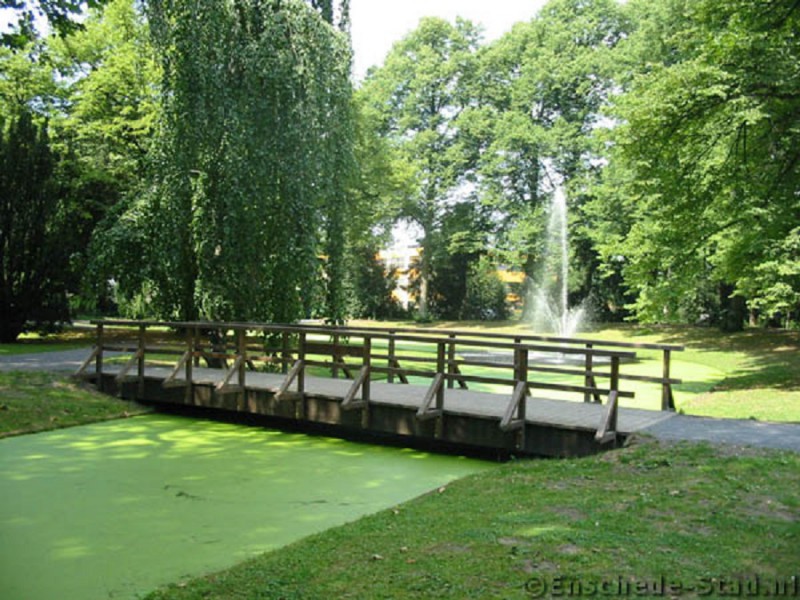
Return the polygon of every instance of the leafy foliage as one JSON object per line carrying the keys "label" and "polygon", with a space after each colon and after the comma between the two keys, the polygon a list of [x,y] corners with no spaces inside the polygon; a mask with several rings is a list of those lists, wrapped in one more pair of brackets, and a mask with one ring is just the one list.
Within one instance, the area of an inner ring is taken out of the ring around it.
{"label": "leafy foliage", "polygon": [[37,125],[29,111],[23,110],[7,124],[0,122],[0,305],[2,312],[0,323],[0,342],[11,342],[32,325],[42,326],[68,319],[65,283],[66,265],[69,248],[64,242],[64,192],[59,185],[56,172],[57,160],[51,149],[46,124]]}
{"label": "leafy foliage", "polygon": [[[150,2],[149,19],[162,61],[164,117],[154,155],[152,184],[105,234],[108,241],[121,243],[111,257],[128,309],[164,317],[290,321],[309,313],[320,273],[319,251],[326,251],[329,283],[341,282],[343,223],[347,220],[349,175],[352,170],[349,67],[350,53],[346,38],[332,29],[302,2],[265,2],[232,5],[214,0],[187,2]],[[329,284],[327,290],[329,305],[344,306],[342,294]],[[320,248],[319,230],[325,230],[324,248]]]}
{"label": "leafy foliage", "polygon": [[[662,33],[662,53],[653,53],[618,104],[617,115],[623,124],[616,129],[615,174],[622,185],[602,200],[609,214],[622,211],[626,217],[615,226],[618,243],[597,240],[602,253],[624,262],[623,274],[637,297],[633,306],[639,318],[653,321],[686,319],[685,299],[704,289],[719,290],[721,311],[730,303],[730,292],[745,299],[765,317],[797,313],[796,245],[791,241],[798,225],[799,143],[796,115],[800,105],[800,44],[797,37],[800,15],[796,2],[778,0],[758,4],[748,0],[687,2],[672,0],[663,3],[668,12],[655,12]],[[740,327],[744,313],[737,316]]]}
{"label": "leafy foliage", "polygon": [[[496,217],[497,251],[504,262],[533,276],[543,256],[542,243],[546,221],[545,208],[554,183],[561,179],[568,182],[572,207],[579,208],[584,188],[591,184],[602,152],[593,144],[592,134],[601,119],[601,110],[615,86],[615,49],[631,28],[617,4],[607,0],[559,0],[548,3],[531,22],[517,24],[511,31],[481,53],[481,71],[476,96],[479,100],[471,116],[472,130],[480,145],[477,173],[483,194],[482,201],[492,208]],[[590,271],[582,282],[572,282],[579,296],[586,296]]]}
{"label": "leafy foliage", "polygon": [[360,246],[357,253],[352,253],[350,265],[352,286],[352,304],[349,311],[353,316],[375,319],[388,319],[402,316],[403,312],[402,308],[393,295],[394,294],[396,269],[386,270],[384,263],[377,255],[380,249],[376,246],[370,246],[365,244]]}
{"label": "leafy foliage", "polygon": [[145,175],[145,164],[158,113],[158,70],[148,38],[146,22],[131,0],[112,0],[100,11],[91,12],[80,30],[66,37],[51,39],[48,45],[51,59],[59,74],[59,88],[66,110],[57,112],[53,117],[59,145],[64,148],[70,172],[70,229],[76,240],[77,251],[71,257],[71,269],[74,273],[72,291],[76,293],[72,302],[82,309],[108,308],[105,278],[97,273],[89,254],[91,249],[101,261],[108,249],[89,244],[97,226],[115,212],[140,187]]}
{"label": "leafy foliage", "polygon": [[508,314],[506,303],[507,290],[498,275],[492,262],[489,257],[484,256],[476,263],[472,265],[466,282],[466,291],[460,313],[459,318],[470,320],[502,320],[507,318]]}
{"label": "leafy foliage", "polygon": [[413,192],[406,197],[399,211],[402,216],[419,227],[422,233],[421,240],[419,311],[423,318],[429,317],[435,240],[448,204],[462,200],[455,189],[460,181],[465,160],[458,119],[468,104],[468,83],[475,66],[474,60],[479,38],[479,31],[469,21],[459,20],[453,25],[437,18],[424,18],[416,30],[394,45],[383,67],[370,73],[362,89],[368,108],[377,118],[376,132],[388,138],[396,162],[413,175]]}
{"label": "leafy foliage", "polygon": [[18,49],[23,48],[40,36],[36,22],[38,18],[43,18],[62,37],[80,30],[82,26],[78,19],[86,8],[96,8],[103,4],[105,0],[0,0],[0,10],[8,16],[14,15],[17,23],[7,31],[0,34],[0,46]]}

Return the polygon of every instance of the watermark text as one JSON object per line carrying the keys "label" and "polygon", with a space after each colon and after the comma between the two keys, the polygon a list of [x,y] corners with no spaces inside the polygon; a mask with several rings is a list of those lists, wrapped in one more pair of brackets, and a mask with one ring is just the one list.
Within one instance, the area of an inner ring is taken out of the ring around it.
{"label": "watermark text", "polygon": [[800,598],[800,575],[781,577],[769,577],[757,575],[742,577],[714,577],[700,578],[690,581],[662,576],[654,579],[639,579],[621,576],[598,579],[572,577],[559,575],[551,577],[534,576],[525,583],[525,590],[531,598],[551,597],[556,598],[613,597],[678,597],[685,595],[713,598],[733,597],[792,598]]}

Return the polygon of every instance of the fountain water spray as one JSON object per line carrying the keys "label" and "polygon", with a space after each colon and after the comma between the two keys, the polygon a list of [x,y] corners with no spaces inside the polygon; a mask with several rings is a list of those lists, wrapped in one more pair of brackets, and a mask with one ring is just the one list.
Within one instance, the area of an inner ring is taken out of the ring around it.
{"label": "fountain water spray", "polygon": [[568,301],[569,253],[568,240],[567,202],[561,181],[551,175],[552,169],[545,167],[547,177],[553,185],[543,260],[540,266],[532,294],[533,308],[532,313],[532,324],[535,331],[542,333],[555,333],[562,337],[568,337],[574,334],[580,326],[585,312],[583,306],[570,308]]}

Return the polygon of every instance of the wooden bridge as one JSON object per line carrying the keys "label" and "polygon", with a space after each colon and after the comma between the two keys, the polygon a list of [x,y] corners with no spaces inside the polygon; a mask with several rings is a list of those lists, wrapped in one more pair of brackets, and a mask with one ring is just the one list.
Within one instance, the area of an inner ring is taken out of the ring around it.
{"label": "wooden bridge", "polygon": [[[533,455],[557,456],[589,454],[617,444],[627,436],[672,415],[674,410],[673,385],[681,381],[670,376],[671,354],[683,347],[541,336],[428,329],[338,327],[249,323],[172,322],[102,320],[93,322],[98,332],[95,348],[76,374],[93,381],[104,392],[149,403],[201,407],[261,415],[294,424],[325,425],[346,435],[354,433],[396,436],[412,443],[421,441]],[[619,400],[635,396],[624,385],[642,381],[656,387],[661,411],[619,407]],[[636,363],[638,349],[661,353],[660,374],[626,374],[627,365]]]}

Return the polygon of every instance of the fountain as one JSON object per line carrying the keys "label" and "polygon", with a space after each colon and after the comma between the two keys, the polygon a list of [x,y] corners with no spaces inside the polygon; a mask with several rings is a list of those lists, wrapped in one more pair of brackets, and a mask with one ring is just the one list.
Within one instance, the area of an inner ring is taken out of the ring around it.
{"label": "fountain", "polygon": [[[552,333],[559,337],[572,337],[579,329],[585,315],[585,306],[570,307],[568,299],[569,252],[568,241],[567,202],[563,187],[550,168],[545,168],[546,179],[551,182],[551,199],[544,251],[535,279],[534,288],[530,291],[531,311],[531,323],[535,334]],[[460,352],[462,358],[473,359],[505,365],[513,365],[513,356],[509,353],[478,349],[468,352]],[[562,364],[568,362],[583,361],[583,355],[557,354],[532,352],[530,356],[531,362]]]}
{"label": "fountain", "polygon": [[552,183],[552,191],[544,253],[532,292],[532,326],[536,333],[554,333],[561,337],[570,337],[577,331],[581,324],[585,311],[583,306],[569,308],[568,295],[569,255],[567,217],[567,201],[561,182],[551,175],[553,170],[546,168],[547,179]]}

